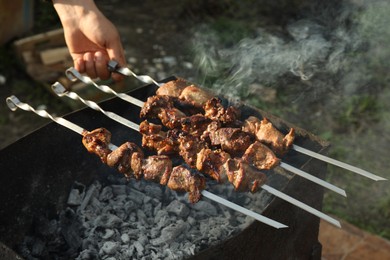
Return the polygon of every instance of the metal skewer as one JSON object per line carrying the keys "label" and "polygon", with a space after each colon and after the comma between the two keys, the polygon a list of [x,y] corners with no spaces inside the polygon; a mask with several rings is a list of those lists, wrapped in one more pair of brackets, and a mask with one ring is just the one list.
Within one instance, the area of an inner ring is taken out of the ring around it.
{"label": "metal skewer", "polygon": [[[294,144],[291,148],[296,151],[300,153],[305,154],[314,158],[321,160],[325,162],[339,167],[371,179],[375,181],[387,180],[387,179],[367,171],[351,165],[329,157],[320,154],[312,151],[300,146]],[[94,86],[107,93],[113,94],[120,98],[133,104],[139,106],[143,102],[124,93],[119,93],[115,94],[113,90],[107,86],[104,85],[100,86],[93,82],[89,77],[83,76],[76,70],[73,68],[67,69],[67,75],[69,79],[74,80],[76,78],[83,82],[87,84],[93,84]],[[132,76],[123,73],[125,68],[118,67],[118,63],[114,61],[110,61],[108,66],[111,71],[116,71],[126,76]],[[132,101],[128,100],[124,98],[125,96],[135,99]],[[154,83],[159,86],[163,84]],[[152,78],[152,82],[156,82]],[[146,81],[141,80],[141,81],[146,83]]]}
{"label": "metal skewer", "polygon": [[[15,96],[11,96],[6,99],[7,106],[13,111],[15,111],[19,108],[26,111],[32,112],[42,117],[51,119],[53,121],[81,135],[87,130],[63,118],[53,116],[46,111],[39,109],[37,110],[27,104],[22,102]],[[283,228],[287,228],[288,226],[259,214],[229,201],[218,196],[210,192],[203,190],[202,195],[207,198],[223,205],[241,213],[249,216],[263,223],[278,229]],[[119,148],[110,142],[109,147],[112,150]]]}
{"label": "metal skewer", "polygon": [[[139,131],[139,125],[136,124],[112,112],[103,110],[98,104],[92,101],[81,98],[77,93],[66,90],[64,86],[61,83],[57,82],[52,85],[52,89],[57,95],[61,97],[66,96],[72,99],[81,101],[83,103],[93,109],[101,112],[110,118],[134,130]],[[344,190],[321,179],[307,173],[299,169],[285,163],[281,162],[279,166],[293,173],[313,182],[328,189],[333,191],[345,197],[347,196]]]}
{"label": "metal skewer", "polygon": [[[282,199],[292,204],[297,206],[314,215],[321,218],[330,223],[339,227],[341,227],[340,223],[336,220],[321,212],[281,192],[276,190],[268,185],[262,185],[261,187],[266,190],[273,195]],[[76,94],[77,93],[67,91],[58,81],[52,85],[53,90],[57,95],[62,96],[66,96],[73,99],[78,100],[82,102],[87,105],[92,104],[89,108],[95,109],[102,112],[107,116],[108,116],[103,109],[94,102],[87,100],[85,100]],[[339,194],[346,196],[345,191],[312,175],[308,174],[303,171],[291,166],[284,163],[279,164],[287,169],[303,177],[305,176],[309,176],[308,179]],[[129,127],[134,130],[139,131],[139,127],[134,127],[135,124],[127,125],[126,123],[128,120],[116,114],[116,115],[114,120],[124,125]]]}

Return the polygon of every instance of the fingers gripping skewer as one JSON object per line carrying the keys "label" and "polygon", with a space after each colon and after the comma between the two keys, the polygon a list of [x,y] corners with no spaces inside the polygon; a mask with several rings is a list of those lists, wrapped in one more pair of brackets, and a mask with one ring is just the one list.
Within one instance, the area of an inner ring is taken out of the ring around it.
{"label": "fingers gripping skewer", "polygon": [[[55,122],[81,135],[87,130],[63,118],[51,116],[47,111],[39,109],[37,110],[27,104],[22,102],[15,96],[11,96],[6,99],[7,106],[13,111],[15,111],[19,108],[26,111],[32,112],[42,117],[50,119]],[[263,223],[278,229],[283,228],[287,228],[288,226],[247,209],[220,197],[210,192],[203,190],[202,195],[207,198],[223,205],[241,213],[249,216]],[[114,149],[119,148],[110,142],[109,147],[112,150],[116,150]],[[340,226],[340,223],[337,224]]]}
{"label": "fingers gripping skewer", "polygon": [[[330,223],[340,227],[340,223],[336,220],[321,212],[285,194],[278,191],[267,185],[262,185],[261,187],[266,190],[273,195],[301,208],[314,215],[321,218]],[[307,179],[311,181],[329,189],[341,195],[346,196],[345,191],[312,175],[308,174],[301,170],[281,162],[281,167],[286,168],[286,169],[303,177],[308,176]],[[80,97],[76,98],[72,98],[78,96],[76,93],[69,94],[69,93],[64,87],[60,88],[61,84],[57,82],[53,85],[53,89],[58,95],[63,96],[67,96],[73,99],[78,99],[85,104],[92,104],[88,101],[84,100],[85,102]],[[134,130],[139,131],[139,125],[138,130],[134,127],[134,123],[131,124],[131,126],[126,124],[127,119],[123,118],[116,114],[115,115],[115,121],[122,123],[124,125],[129,127]],[[93,104],[92,108],[102,112],[107,116],[109,115],[103,112],[104,110],[99,107],[96,103],[92,102]],[[56,92],[62,89],[65,93],[58,93]]]}
{"label": "fingers gripping skewer", "polygon": [[[139,131],[139,125],[136,124],[112,112],[103,110],[99,105],[92,101],[82,99],[78,94],[68,91],[58,82],[57,82],[52,85],[53,91],[59,96],[66,96],[75,100],[79,100],[88,106],[93,109],[101,112],[107,116],[120,123],[124,125],[129,127],[134,130]],[[344,190],[325,181],[321,179],[307,173],[299,169],[285,163],[281,162],[279,166],[293,173],[320,185],[341,195],[345,197],[347,196]]]}
{"label": "fingers gripping skewer", "polygon": [[[376,181],[388,180],[387,179],[367,171],[346,163],[340,161],[323,155],[312,151],[294,144],[291,148],[292,149],[298,152],[312,157],[325,162],[339,167]],[[99,86],[89,78],[81,75],[78,71],[73,68],[70,68],[67,73],[68,77],[72,80],[78,79],[88,84],[93,84],[94,86],[107,93],[111,93],[124,100],[135,105],[142,107],[143,102],[130,96],[123,93],[114,93],[114,91],[107,86]],[[108,65],[111,71],[115,71],[126,70],[126,68],[122,68],[118,67],[118,63],[112,60]],[[152,82],[160,87],[162,84],[155,83],[154,79]],[[147,82],[142,80],[140,81]],[[127,74],[121,73],[125,75]]]}

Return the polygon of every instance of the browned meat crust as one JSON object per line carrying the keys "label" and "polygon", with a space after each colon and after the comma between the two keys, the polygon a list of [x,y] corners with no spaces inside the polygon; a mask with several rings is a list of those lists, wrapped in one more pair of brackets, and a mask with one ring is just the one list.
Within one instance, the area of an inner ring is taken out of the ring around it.
{"label": "browned meat crust", "polygon": [[89,132],[87,131],[83,132],[83,135],[82,142],[88,151],[88,152],[96,154],[101,160],[104,163],[108,162],[107,161],[107,156],[111,151],[112,150],[108,149],[108,145],[111,141],[111,133],[107,130],[104,128],[99,128]]}
{"label": "browned meat crust", "polygon": [[205,187],[206,183],[204,178],[197,174],[193,174],[190,169],[183,166],[177,166],[173,168],[167,186],[171,189],[177,191],[183,191],[187,192],[189,196],[189,200],[191,203],[195,203],[199,201],[201,197],[201,192]]}
{"label": "browned meat crust", "polygon": [[285,154],[289,149],[293,143],[295,137],[294,130],[295,129],[291,128],[288,134],[284,135],[280,132],[265,118],[262,121],[255,117],[250,117],[243,123],[242,130],[245,132],[251,133],[255,135],[257,140],[269,146],[276,154],[281,155]]}

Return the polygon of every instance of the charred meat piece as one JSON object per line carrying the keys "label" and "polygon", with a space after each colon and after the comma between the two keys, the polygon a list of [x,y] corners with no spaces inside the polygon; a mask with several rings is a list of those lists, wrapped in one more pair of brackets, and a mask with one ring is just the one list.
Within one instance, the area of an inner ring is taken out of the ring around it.
{"label": "charred meat piece", "polygon": [[185,87],[189,86],[190,84],[186,81],[184,79],[178,78],[178,79],[171,81],[168,82],[159,87],[156,92],[157,95],[165,95],[173,97],[179,97]]}
{"label": "charred meat piece", "polygon": [[222,105],[222,101],[220,98],[214,97],[210,99],[204,104],[203,108],[205,112],[205,116],[213,120],[219,121],[220,122],[226,125],[229,125],[236,124],[240,117],[240,111],[236,108],[232,106],[230,106],[226,108]]}
{"label": "charred meat piece", "polygon": [[226,181],[227,177],[224,171],[223,165],[230,158],[229,154],[221,150],[212,150],[207,148],[203,148],[197,155],[196,168],[203,173],[208,175],[212,178],[218,182],[222,183]]}
{"label": "charred meat piece", "polygon": [[214,133],[221,127],[221,124],[217,121],[212,121],[209,125],[208,123],[207,129],[204,131],[200,137],[200,139],[206,142],[211,144],[211,138],[210,136],[214,137]]}
{"label": "charred meat piece", "polygon": [[280,161],[271,150],[266,146],[258,141],[256,141],[248,147],[243,156],[242,159],[246,162],[250,164],[255,166],[257,169],[262,170],[269,170],[277,166],[280,162]]}
{"label": "charred meat piece", "polygon": [[212,96],[210,92],[200,88],[194,85],[191,85],[187,87],[180,93],[179,99],[184,100],[188,102],[192,105],[198,108],[203,108],[203,106],[208,100],[212,98]]}
{"label": "charred meat piece", "polygon": [[150,156],[147,158],[143,160],[143,163],[142,168],[145,180],[153,181],[158,183],[162,185],[167,185],[170,175],[172,171],[172,162],[168,156],[164,155],[153,155],[155,156]]}
{"label": "charred meat piece", "polygon": [[273,126],[271,122],[270,122],[265,118],[261,121],[255,117],[249,117],[244,123],[242,129],[244,132],[248,132],[254,134],[257,140],[269,146],[276,154],[281,155],[285,154],[291,146],[293,144],[295,136],[293,127],[291,128],[288,134],[284,135]]}
{"label": "charred meat piece", "polygon": [[240,130],[240,128],[230,128],[220,128],[213,132],[209,132],[208,136],[209,136],[212,145],[219,146],[221,147],[221,149],[229,153],[233,157],[241,157],[243,154],[253,141],[251,135]]}
{"label": "charred meat piece", "polygon": [[196,168],[197,154],[204,148],[208,148],[208,146],[206,142],[200,140],[200,139],[201,138],[190,135],[181,135],[179,138],[179,154],[184,160],[191,168]]}
{"label": "charred meat piece", "polygon": [[176,108],[174,102],[174,98],[167,96],[153,96],[148,98],[141,110],[140,115],[141,118],[159,118],[164,126],[172,129],[173,128],[180,127],[180,119],[187,116],[183,112]]}
{"label": "charred meat piece", "polygon": [[177,154],[179,151],[179,144],[178,139],[180,131],[176,129],[170,130],[167,132],[162,131],[162,126],[151,123],[146,120],[140,123],[140,133],[143,133],[142,140],[142,146],[156,151],[158,155],[162,155]]}
{"label": "charred meat piece", "polygon": [[[142,176],[141,166],[143,157],[144,157],[142,150],[135,144],[130,142],[126,142],[116,149],[110,153],[107,157],[107,164],[108,166],[117,168],[118,171],[123,174],[128,178],[133,176],[137,179],[140,179]],[[132,165],[134,168],[133,170]]]}
{"label": "charred meat piece", "polygon": [[82,142],[85,147],[88,151],[88,152],[96,154],[100,158],[103,163],[106,163],[108,154],[112,152],[111,151],[108,147],[108,146],[111,141],[111,134],[107,129],[103,128],[99,128],[90,132],[86,131],[83,132],[83,135]]}
{"label": "charred meat piece", "polygon": [[253,193],[257,191],[259,187],[265,183],[267,179],[265,174],[255,168],[244,161],[240,159],[228,159],[224,165],[224,166],[228,180],[232,183],[236,191],[249,191]]}
{"label": "charred meat piece", "polygon": [[198,174],[193,174],[190,169],[183,166],[177,166],[173,168],[167,185],[170,189],[181,192],[188,192],[189,196],[189,200],[191,203],[195,203],[199,201],[201,197],[201,191],[205,189],[206,182],[204,177]]}
{"label": "charred meat piece", "polygon": [[212,121],[208,118],[201,114],[197,114],[191,116],[182,118],[180,122],[181,124],[181,130],[186,133],[190,134],[194,136],[201,136],[208,126]]}

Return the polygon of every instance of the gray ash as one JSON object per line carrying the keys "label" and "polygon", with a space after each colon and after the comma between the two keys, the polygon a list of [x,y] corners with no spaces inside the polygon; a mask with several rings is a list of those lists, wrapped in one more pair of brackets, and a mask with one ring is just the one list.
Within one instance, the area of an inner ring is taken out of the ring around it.
{"label": "gray ash", "polygon": [[[204,199],[195,204],[187,203],[187,196],[173,192],[164,186],[144,181],[127,181],[121,178],[110,176],[109,182],[104,184],[96,181],[87,187],[80,183],[75,182],[70,192],[66,208],[52,219],[46,216],[39,217],[35,222],[31,232],[18,247],[19,254],[27,259],[181,259],[190,257],[200,251],[217,244],[238,233],[251,223],[252,219],[209,200]],[[233,192],[232,185],[209,185],[208,190],[246,207],[261,213],[272,198],[263,192],[255,194]]]}

